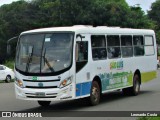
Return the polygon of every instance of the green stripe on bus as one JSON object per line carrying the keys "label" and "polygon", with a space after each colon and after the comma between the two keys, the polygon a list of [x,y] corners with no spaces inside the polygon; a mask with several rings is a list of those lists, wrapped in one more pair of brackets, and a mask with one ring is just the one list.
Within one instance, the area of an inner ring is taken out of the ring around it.
{"label": "green stripe on bus", "polygon": [[151,71],[153,72],[146,72],[141,74],[141,80],[142,84],[143,82],[147,82],[156,78],[157,76],[157,72],[155,71]]}

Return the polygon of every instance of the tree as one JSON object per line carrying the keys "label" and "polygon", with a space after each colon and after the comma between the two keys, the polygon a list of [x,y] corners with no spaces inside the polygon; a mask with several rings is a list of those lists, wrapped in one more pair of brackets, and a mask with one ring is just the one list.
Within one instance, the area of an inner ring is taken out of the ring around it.
{"label": "tree", "polygon": [[[34,0],[27,2],[24,0],[19,0],[21,1],[14,2],[8,5],[4,5],[0,7],[0,58],[2,55],[6,55],[6,50],[7,40],[15,36],[18,36],[21,32],[32,29],[48,27],[61,26],[68,26],[77,25],[84,24],[82,25],[105,26],[116,26],[134,28],[154,28],[154,25],[152,21],[148,19],[147,14],[146,16],[140,7],[129,7],[125,0]],[[13,57],[16,55],[14,54],[11,56]],[[13,52],[16,50],[14,48]]]}
{"label": "tree", "polygon": [[106,0],[108,1],[102,0],[95,0],[95,1],[92,7],[92,12],[91,12],[92,14],[93,22],[95,25],[96,26],[100,25],[104,26],[102,25],[111,26],[119,26],[124,27],[128,26],[126,24],[127,17],[126,14],[128,14],[129,8],[128,4],[124,1],[126,0]]}
{"label": "tree", "polygon": [[[6,54],[7,42],[8,39],[14,36],[16,36],[22,31],[27,29],[27,27],[26,20],[28,20],[24,18],[24,13],[22,13],[26,10],[26,6],[29,4],[27,2],[23,1],[20,1],[16,2],[11,3],[13,4],[7,5],[3,5],[0,9],[0,44],[1,42],[0,47],[0,56],[2,59],[6,58]],[[15,56],[14,54],[13,56]]]}
{"label": "tree", "polygon": [[154,21],[156,25],[155,27],[156,35],[158,43],[160,43],[160,13],[159,15],[160,7],[160,0],[156,0],[151,6],[151,9],[152,10],[148,11],[148,15],[150,19]]}
{"label": "tree", "polygon": [[153,21],[149,19],[147,15],[146,16],[143,10],[142,12],[142,7],[141,9],[138,5],[138,7],[132,6],[131,9],[130,14],[128,14],[128,26],[130,26],[132,28],[136,28],[143,29],[141,28],[150,29],[154,29],[155,25]]}

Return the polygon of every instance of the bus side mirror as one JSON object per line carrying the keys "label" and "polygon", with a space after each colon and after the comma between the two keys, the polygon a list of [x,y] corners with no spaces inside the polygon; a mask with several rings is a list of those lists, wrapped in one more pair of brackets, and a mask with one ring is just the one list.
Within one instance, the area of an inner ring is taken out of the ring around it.
{"label": "bus side mirror", "polygon": [[76,37],[76,41],[82,41],[81,35],[79,34],[77,34]]}
{"label": "bus side mirror", "polygon": [[86,37],[81,35],[82,34],[77,34],[76,37],[77,41],[80,41],[80,51],[82,54],[84,47],[84,43],[82,41],[83,37],[84,38]]}
{"label": "bus side mirror", "polygon": [[77,34],[76,37],[77,41],[82,41],[83,37],[84,38],[86,37],[81,35],[82,34]]}

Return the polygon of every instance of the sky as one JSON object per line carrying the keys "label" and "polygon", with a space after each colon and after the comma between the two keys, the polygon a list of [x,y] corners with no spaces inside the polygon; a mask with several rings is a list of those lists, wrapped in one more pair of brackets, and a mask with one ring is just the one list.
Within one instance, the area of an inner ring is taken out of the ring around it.
{"label": "sky", "polygon": [[0,6],[4,4],[9,4],[13,2],[14,1],[20,1],[18,0],[0,0]]}
{"label": "sky", "polygon": [[[157,0],[126,0],[129,5],[129,6],[133,6],[137,4],[140,4],[140,6],[143,10],[143,11],[147,12],[147,10],[150,10],[151,4],[152,3],[156,1]],[[0,0],[0,6],[4,4],[9,4],[13,2],[14,1],[20,1],[18,0]]]}
{"label": "sky", "polygon": [[126,2],[130,5],[128,6],[133,6],[137,4],[140,4],[140,6],[143,10],[143,12],[144,10],[146,14],[147,10],[150,10],[151,6],[152,3],[156,1],[157,0],[126,0]]}

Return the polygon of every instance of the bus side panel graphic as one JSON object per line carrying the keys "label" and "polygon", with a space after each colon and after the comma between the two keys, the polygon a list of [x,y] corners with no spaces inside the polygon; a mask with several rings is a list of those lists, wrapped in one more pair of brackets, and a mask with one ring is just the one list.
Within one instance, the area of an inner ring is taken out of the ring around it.
{"label": "bus side panel graphic", "polygon": [[132,81],[133,75],[131,71],[129,72],[123,72],[111,73],[113,72],[101,74],[99,76],[102,82],[102,91],[103,91],[111,89],[120,88],[127,86],[132,86]]}

